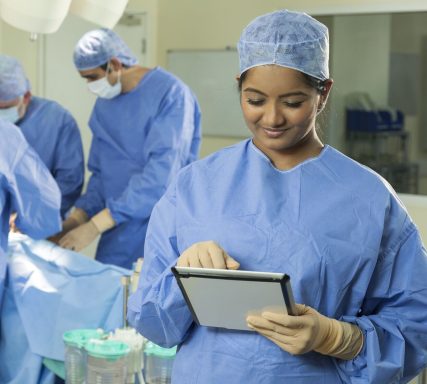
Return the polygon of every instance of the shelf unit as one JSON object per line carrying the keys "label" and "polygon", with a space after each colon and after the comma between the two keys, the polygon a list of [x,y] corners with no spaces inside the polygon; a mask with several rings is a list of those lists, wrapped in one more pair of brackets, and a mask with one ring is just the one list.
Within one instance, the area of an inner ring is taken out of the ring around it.
{"label": "shelf unit", "polygon": [[409,161],[408,144],[409,133],[403,130],[385,131],[356,131],[348,130],[347,135],[348,153],[350,157],[371,168],[384,177],[393,187],[398,193],[405,193],[418,194],[418,181],[419,167],[417,163],[412,163]]}

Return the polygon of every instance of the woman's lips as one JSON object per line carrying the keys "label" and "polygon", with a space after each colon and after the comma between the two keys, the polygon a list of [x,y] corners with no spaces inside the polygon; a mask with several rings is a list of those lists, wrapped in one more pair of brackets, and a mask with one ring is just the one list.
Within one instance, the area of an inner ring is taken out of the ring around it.
{"label": "woman's lips", "polygon": [[283,129],[264,128],[266,127],[262,128],[262,129],[269,138],[275,138],[279,137],[291,128]]}

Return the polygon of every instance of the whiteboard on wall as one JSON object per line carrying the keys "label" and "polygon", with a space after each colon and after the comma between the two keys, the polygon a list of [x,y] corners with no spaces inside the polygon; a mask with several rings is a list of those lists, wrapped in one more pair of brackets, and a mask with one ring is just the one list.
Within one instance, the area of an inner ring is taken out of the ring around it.
{"label": "whiteboard on wall", "polygon": [[238,73],[238,58],[237,51],[233,49],[226,49],[222,50],[172,50],[167,53],[167,69],[186,83],[196,95],[202,111],[202,129],[204,135],[215,136],[249,137],[250,133],[247,128],[243,119],[240,105],[236,77]]}

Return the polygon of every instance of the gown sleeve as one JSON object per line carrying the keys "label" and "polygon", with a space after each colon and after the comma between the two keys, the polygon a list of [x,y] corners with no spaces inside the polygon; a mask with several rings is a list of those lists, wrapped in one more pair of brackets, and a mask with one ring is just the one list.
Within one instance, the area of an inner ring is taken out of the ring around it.
{"label": "gown sleeve", "polygon": [[12,175],[13,179],[9,186],[10,190],[12,211],[17,213],[16,226],[24,233],[35,239],[42,239],[59,232],[61,228],[61,222],[59,212],[61,197],[59,189],[49,170],[45,167],[41,160],[32,148],[31,149],[26,142],[21,145],[19,153],[13,166]]}
{"label": "gown sleeve", "polygon": [[76,202],[75,206],[85,211],[90,218],[105,208],[105,202],[102,191],[102,183],[99,164],[99,160],[98,155],[99,151],[97,142],[97,138],[94,136],[92,140],[91,147],[88,164],[88,168],[91,174],[87,187],[86,191]]}
{"label": "gown sleeve", "polygon": [[172,184],[167,192],[156,205],[150,218],[145,245],[145,256],[137,291],[130,297],[128,305],[128,319],[131,325],[147,338],[155,343],[164,347],[171,347],[181,343],[186,337],[192,324],[192,317],[175,279],[171,271],[171,267],[176,265],[179,254],[177,247],[175,224],[176,210]]}
{"label": "gown sleeve", "polygon": [[107,199],[107,205],[115,222],[119,224],[133,219],[148,220],[154,206],[163,194],[171,180],[183,166],[195,159],[191,152],[194,148],[194,136],[198,134],[199,125],[196,101],[188,89],[181,92],[169,94],[163,104],[160,111],[154,119],[147,136],[144,146],[144,150],[147,154],[147,161],[141,172],[132,176],[126,188],[118,199]]}
{"label": "gown sleeve", "polygon": [[56,158],[55,167],[52,172],[62,194],[61,211],[62,218],[67,212],[74,204],[81,194],[84,180],[84,160],[82,143],[79,130],[76,122],[72,117],[67,114],[64,119],[59,142],[55,152]]}
{"label": "gown sleeve", "polygon": [[406,212],[395,198],[391,198],[391,203],[385,221],[380,256],[368,287],[359,316],[345,316],[342,320],[357,324],[364,334],[364,345],[362,351],[355,359],[350,361],[336,360],[337,367],[345,383],[405,383],[418,374],[427,363],[427,255],[418,231]]}

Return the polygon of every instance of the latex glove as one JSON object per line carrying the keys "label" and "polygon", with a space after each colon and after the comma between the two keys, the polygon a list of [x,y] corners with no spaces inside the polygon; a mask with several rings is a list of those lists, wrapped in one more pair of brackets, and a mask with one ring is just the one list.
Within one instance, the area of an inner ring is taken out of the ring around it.
{"label": "latex glove", "polygon": [[59,244],[61,247],[78,252],[85,248],[97,238],[102,233],[115,226],[115,222],[112,218],[108,209],[104,209],[90,220],[67,233],[65,236],[60,239]]}
{"label": "latex glove", "polygon": [[178,259],[177,266],[182,267],[210,268],[219,269],[239,269],[240,264],[226,253],[218,244],[213,241],[206,241],[204,242],[195,243],[183,252]]}
{"label": "latex glove", "polygon": [[59,245],[64,248],[72,250],[78,252],[87,247],[91,243],[95,240],[100,233],[94,224],[91,220],[86,223],[81,225],[65,234],[59,241]]}
{"label": "latex glove", "polygon": [[89,217],[85,211],[79,208],[75,208],[70,214],[67,219],[63,221],[62,226],[62,231],[53,236],[49,237],[48,240],[58,245],[60,241],[68,232],[82,224],[83,224],[89,221]]}
{"label": "latex glove", "polygon": [[313,350],[319,353],[347,360],[350,360],[357,356],[363,345],[363,335],[360,329],[356,325],[340,321],[323,316],[311,307],[299,304],[296,304],[297,316],[293,316],[269,312],[262,312],[261,316],[247,316],[248,327],[252,328],[276,344],[284,350],[294,355],[303,354]]}
{"label": "latex glove", "polygon": [[15,233],[21,233],[21,231],[17,228],[16,224],[17,214],[16,212],[14,213],[12,213],[9,218],[9,231]]}

